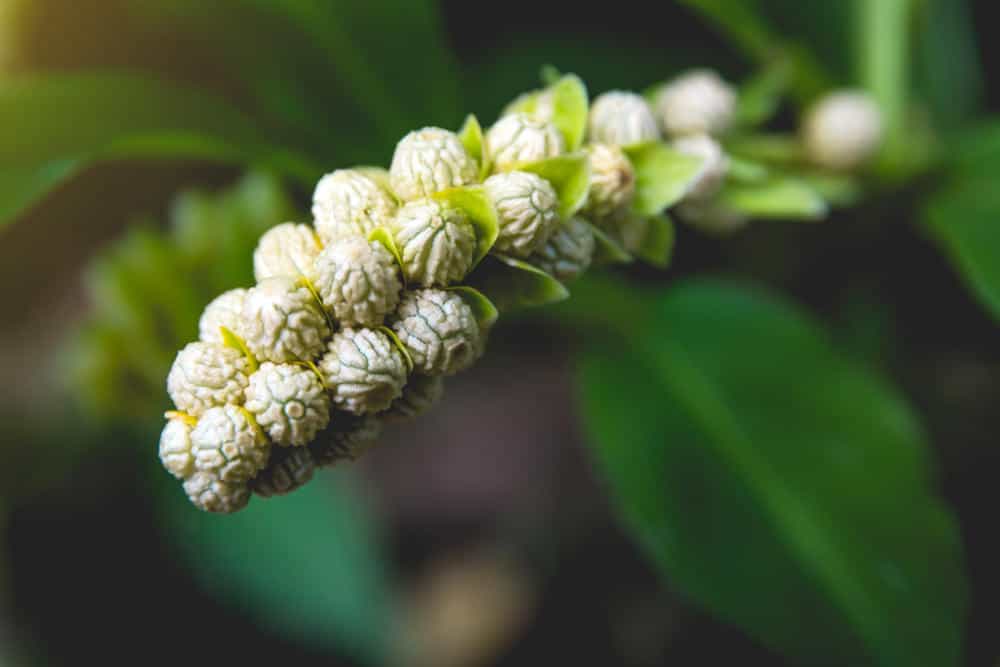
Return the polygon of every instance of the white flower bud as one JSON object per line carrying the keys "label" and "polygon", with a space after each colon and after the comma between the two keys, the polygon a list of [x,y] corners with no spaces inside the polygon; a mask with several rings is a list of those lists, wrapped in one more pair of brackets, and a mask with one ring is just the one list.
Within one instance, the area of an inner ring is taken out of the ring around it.
{"label": "white flower bud", "polygon": [[729,159],[717,141],[707,135],[699,134],[684,137],[674,140],[672,144],[673,148],[683,154],[702,159],[701,167],[689,186],[685,197],[690,199],[703,200],[710,198],[719,190],[729,169]]}
{"label": "white flower bud", "polygon": [[523,113],[515,113],[503,117],[494,124],[484,136],[487,152],[495,171],[505,171],[516,167],[520,164],[537,161],[557,156],[565,152],[564,138],[557,128],[551,123]]}
{"label": "white flower bud", "polygon": [[544,245],[560,223],[558,212],[558,196],[548,181],[533,173],[516,171],[492,175],[484,183],[485,190],[496,210],[499,226],[499,234],[494,247],[498,250],[525,257]]}
{"label": "white flower bud", "polygon": [[396,146],[389,172],[390,183],[397,196],[406,201],[427,197],[439,191],[470,184],[477,180],[478,168],[475,161],[470,157],[456,134],[440,128],[428,127],[408,133]]}
{"label": "white flower bud", "polygon": [[654,103],[662,127],[668,135],[677,136],[702,133],[715,135],[725,131],[731,124],[736,104],[736,94],[732,87],[711,70],[694,70],[676,78],[661,89]]}
{"label": "white flower bud", "polygon": [[161,433],[159,444],[159,457],[165,469],[179,479],[184,479],[190,476],[194,470],[194,460],[191,450],[191,444],[190,435],[192,428],[184,419],[173,418],[168,420]]}
{"label": "white flower bud", "polygon": [[227,404],[241,404],[243,397],[243,392],[248,382],[249,362],[239,351],[213,343],[193,342],[184,347],[176,356],[167,378],[167,390],[177,409],[194,416],[199,416],[210,408]]}
{"label": "white flower bud", "polygon": [[[506,116],[516,113],[526,113],[537,121],[551,123],[555,116],[555,96],[551,90],[546,89],[527,92],[519,96],[505,107],[501,115]],[[535,97],[530,110],[520,109],[530,97]]]}
{"label": "white flower bud", "polygon": [[573,217],[559,228],[542,250],[529,258],[529,262],[562,282],[567,283],[574,281],[588,269],[592,261],[595,248],[595,237],[589,224],[581,217]]}
{"label": "white flower bud", "polygon": [[318,436],[316,440],[308,446],[317,467],[331,466],[346,460],[354,460],[376,443],[382,431],[382,421],[374,415],[358,417],[352,415],[342,414],[335,417],[328,428]]}
{"label": "white flower bud", "polygon": [[712,200],[702,201],[694,200],[682,201],[676,209],[677,216],[686,223],[707,233],[719,236],[729,235],[745,227],[749,219],[744,215]]}
{"label": "white flower bud", "polygon": [[245,409],[230,405],[209,409],[199,419],[190,436],[195,465],[198,471],[209,473],[224,482],[241,484],[247,482],[266,466],[270,454],[271,446]]}
{"label": "white flower bud", "polygon": [[402,394],[385,413],[380,413],[379,417],[388,420],[396,421],[414,418],[425,413],[441,400],[444,392],[444,379],[439,376],[429,376],[413,374],[409,379],[403,390]]}
{"label": "white flower bud", "polygon": [[253,256],[254,274],[257,281],[276,276],[305,276],[322,249],[313,227],[303,224],[285,223],[273,227],[261,236]]}
{"label": "white flower bud", "polygon": [[297,447],[290,449],[275,449],[267,466],[249,484],[250,489],[259,496],[268,497],[287,494],[303,486],[311,480],[316,467],[313,457],[308,447]]}
{"label": "white flower bud", "polygon": [[407,369],[403,355],[388,335],[381,331],[369,329],[344,329],[333,336],[319,364],[319,368],[337,406],[356,415],[379,412],[388,408],[400,395],[407,376]]}
{"label": "white flower bud", "polygon": [[803,128],[803,138],[809,159],[818,165],[832,169],[851,169],[859,166],[868,160],[878,148],[882,137],[882,119],[878,106],[866,93],[858,91],[842,91],[826,95],[807,113]]}
{"label": "white flower bud", "polygon": [[330,332],[327,322],[310,290],[296,279],[288,276],[267,278],[249,291],[246,297],[237,333],[242,337],[251,353],[258,359],[280,363],[297,360],[310,360],[319,355]]}
{"label": "white flower bud", "polygon": [[245,508],[249,502],[250,492],[246,483],[224,482],[214,473],[198,471],[184,482],[184,489],[190,501],[198,508],[204,511],[216,513],[234,513]]}
{"label": "white flower bud", "polygon": [[341,169],[326,175],[319,182],[314,192],[312,212],[317,233],[324,243],[330,243],[339,238],[347,236],[358,236],[367,238],[374,229],[387,225],[397,207],[394,197],[371,173],[355,169]]}
{"label": "white flower bud", "polygon": [[329,421],[330,401],[320,380],[311,369],[298,365],[264,362],[257,371],[250,376],[249,385],[246,390],[246,409],[253,414],[258,424],[275,444],[285,446],[302,446],[311,441],[320,430],[324,429]]}
{"label": "white flower bud", "polygon": [[434,200],[425,199],[411,202],[400,209],[392,225],[393,236],[401,254],[403,272],[408,281],[425,286],[444,286],[463,279],[472,266],[477,246],[476,232],[464,211]]}
{"label": "white flower bud", "polygon": [[626,212],[632,204],[636,192],[635,174],[631,163],[623,151],[615,145],[595,142],[588,147],[588,160],[591,171],[591,184],[587,201],[582,211],[589,219],[598,220],[618,217]]}
{"label": "white flower bud", "polygon": [[466,369],[474,363],[482,351],[480,341],[482,334],[472,310],[459,294],[435,288],[405,292],[391,326],[412,357],[415,371],[427,375],[451,375]]}
{"label": "white flower bud", "polygon": [[625,146],[651,140],[660,140],[660,134],[656,121],[648,104],[642,96],[631,92],[621,91],[611,91],[598,96],[591,105],[588,122],[588,133],[590,141],[594,143],[608,143],[621,146]]}
{"label": "white flower bud", "polygon": [[402,287],[395,258],[384,246],[376,242],[370,242],[360,237],[348,237],[331,242],[315,260],[309,277],[322,303],[340,323],[346,326],[363,326],[374,327],[380,325],[387,314],[395,309]]}
{"label": "white flower bud", "polygon": [[244,288],[237,288],[223,293],[207,305],[199,321],[199,337],[201,341],[219,344],[224,344],[219,328],[224,327],[235,333],[238,328],[244,302],[248,290]]}

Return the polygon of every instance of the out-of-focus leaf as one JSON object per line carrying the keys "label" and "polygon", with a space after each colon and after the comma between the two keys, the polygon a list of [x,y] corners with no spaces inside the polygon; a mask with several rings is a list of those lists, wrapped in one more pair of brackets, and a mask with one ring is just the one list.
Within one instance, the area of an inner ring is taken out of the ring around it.
{"label": "out-of-focus leaf", "polygon": [[234,515],[218,516],[201,512],[191,506],[176,482],[157,469],[160,508],[166,540],[206,591],[271,631],[313,647],[346,652],[374,665],[384,661],[393,631],[393,613],[385,578],[386,564],[369,513],[352,488],[350,478],[341,472],[318,471],[317,478],[292,494],[268,499],[253,498],[248,508]]}
{"label": "out-of-focus leaf", "polygon": [[591,174],[587,157],[581,152],[559,156],[518,166],[519,170],[535,173],[550,182],[558,195],[559,203],[559,214],[562,219],[568,219],[578,212],[585,203],[589,192]]}
{"label": "out-of-focus leaf", "polygon": [[761,133],[740,136],[725,142],[725,149],[732,154],[748,160],[756,161],[767,164],[793,165],[802,162],[804,158],[801,144],[794,135],[778,134],[766,134]]}
{"label": "out-of-focus leaf", "polygon": [[501,314],[519,308],[541,306],[566,299],[570,295],[565,286],[553,277],[528,263],[514,258],[494,254],[487,257],[467,279],[467,283],[484,294],[495,305]]}
{"label": "out-of-focus leaf", "polygon": [[679,201],[687,191],[692,181],[698,175],[702,162],[700,158],[680,153],[659,142],[648,142],[637,146],[627,147],[625,151],[635,171],[636,192],[632,210],[636,215],[645,216],[655,215]]}
{"label": "out-of-focus leaf", "polygon": [[567,150],[571,152],[578,150],[581,146],[585,135],[589,105],[589,99],[586,86],[580,78],[573,74],[563,76],[548,89],[552,95],[553,113],[552,122],[562,133],[566,143]]}
{"label": "out-of-focus leaf", "polygon": [[478,120],[475,115],[469,114],[458,133],[459,138],[469,155],[478,162],[481,178],[487,171],[489,166],[488,161],[488,157],[485,153],[484,146],[485,148],[483,130]]}
{"label": "out-of-focus leaf", "polygon": [[474,288],[466,286],[456,286],[448,289],[459,294],[472,310],[481,329],[485,330],[490,328],[497,320],[499,316],[499,312],[495,305],[481,292]]}
{"label": "out-of-focus leaf", "polygon": [[951,129],[970,118],[976,111],[981,101],[984,85],[982,64],[977,52],[976,36],[968,3],[964,0],[940,0],[931,2],[920,2],[915,9],[917,16],[915,63],[915,83],[923,101],[929,106],[937,127]]}
{"label": "out-of-focus leaf", "polygon": [[749,184],[732,182],[727,182],[717,196],[720,203],[736,211],[754,218],[772,219],[813,220],[823,219],[829,209],[823,199],[814,190],[801,180],[784,177],[775,177],[766,182]]}
{"label": "out-of-focus leaf", "polygon": [[675,230],[672,221],[664,214],[652,216],[642,222],[641,226],[643,233],[635,242],[629,244],[629,248],[637,257],[654,266],[662,269],[669,266],[673,252],[675,240]]}
{"label": "out-of-focus leaf", "polygon": [[813,170],[800,169],[794,172],[794,177],[804,182],[811,188],[825,201],[832,206],[846,207],[855,204],[861,197],[863,193],[862,187],[858,180],[850,174]]}
{"label": "out-of-focus leaf", "polygon": [[483,259],[493,246],[499,234],[499,224],[495,208],[481,185],[475,185],[448,189],[433,195],[433,197],[465,212],[476,230],[477,238],[477,253],[473,263],[473,268]]}
{"label": "out-of-focus leaf", "polygon": [[592,230],[595,238],[595,247],[593,261],[597,264],[628,263],[633,261],[633,257],[617,241],[613,239],[604,231],[594,224],[589,224]]}
{"label": "out-of-focus leaf", "polygon": [[266,143],[254,123],[238,110],[205,93],[134,75],[90,74],[8,78],[0,83],[0,180],[0,194],[6,195],[0,203],[0,211],[8,215],[0,220],[4,224],[76,170],[90,162],[130,157],[203,159],[215,161],[255,163],[273,168],[310,185],[321,171],[307,159]]}
{"label": "out-of-focus leaf", "polygon": [[[646,316],[625,344],[594,346],[583,364],[584,415],[594,437],[596,463],[609,483],[627,525],[671,585],[728,622],[741,626],[761,642],[806,665],[959,665],[966,598],[960,541],[953,518],[931,491],[924,438],[914,414],[891,386],[834,351],[819,328],[795,309],[764,294],[712,281],[679,286],[660,299],[644,301]],[[614,293],[630,294],[625,285]]]}
{"label": "out-of-focus leaf", "polygon": [[786,90],[791,76],[791,65],[787,58],[779,58],[765,67],[757,74],[741,86],[736,108],[735,121],[738,126],[753,127],[758,126],[770,120],[779,109],[782,97]]}
{"label": "out-of-focus leaf", "polygon": [[767,179],[769,172],[767,167],[759,163],[731,156],[727,159],[730,161],[726,177],[735,181],[745,183],[758,183]]}

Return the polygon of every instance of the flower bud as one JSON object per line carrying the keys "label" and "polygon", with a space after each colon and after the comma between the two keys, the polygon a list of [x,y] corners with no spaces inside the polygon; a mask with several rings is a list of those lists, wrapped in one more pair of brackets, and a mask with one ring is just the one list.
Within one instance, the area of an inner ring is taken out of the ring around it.
{"label": "flower bud", "polygon": [[462,280],[472,267],[477,245],[476,231],[465,213],[444,203],[424,198],[410,203],[400,209],[392,224],[392,231],[401,255],[403,273],[408,281],[425,286],[444,286]]}
{"label": "flower bud", "polygon": [[265,361],[257,371],[250,376],[246,393],[246,408],[274,444],[285,446],[301,446],[306,444],[329,423],[330,401],[320,380],[311,369],[296,364],[275,364]]}
{"label": "flower bud", "polygon": [[494,247],[498,250],[525,257],[544,245],[560,223],[558,212],[558,197],[550,183],[536,174],[519,171],[491,175],[484,183],[485,190],[496,210],[499,226],[499,234]]}
{"label": "flower bud", "polygon": [[382,431],[382,421],[372,414],[358,417],[341,413],[333,419],[327,428],[308,446],[317,467],[328,467],[346,460],[354,460],[376,443]]}
{"label": "flower bud", "polygon": [[238,288],[223,293],[207,305],[199,321],[199,337],[201,341],[218,344],[224,343],[220,330],[221,326],[235,333],[238,328],[244,302],[248,289]]}
{"label": "flower bud", "polygon": [[579,217],[574,217],[561,225],[542,250],[529,258],[529,262],[562,282],[567,283],[574,281],[588,269],[592,261],[596,243],[593,232],[588,222]]}
{"label": "flower bud", "polygon": [[704,200],[713,196],[721,187],[729,168],[729,160],[716,140],[707,135],[699,134],[684,137],[674,140],[672,144],[673,148],[683,154],[702,159],[701,167],[689,186],[686,194],[686,198],[698,200]]}
{"label": "flower bud", "polygon": [[637,94],[623,91],[611,91],[598,96],[591,105],[588,122],[588,133],[590,141],[594,143],[606,143],[623,146],[660,139],[660,133],[653,114],[644,98]]}
{"label": "flower bud", "polygon": [[276,276],[305,276],[322,249],[313,227],[303,224],[285,223],[273,227],[261,236],[253,256],[254,274],[257,281]]}
{"label": "flower bud", "polygon": [[184,479],[190,476],[194,470],[194,461],[191,449],[190,435],[192,428],[184,419],[174,418],[168,420],[161,433],[159,444],[159,457],[165,469],[179,479]]}
{"label": "flower bud", "polygon": [[217,475],[210,472],[197,471],[183,483],[184,489],[190,501],[198,508],[206,512],[221,513],[234,513],[245,508],[249,502],[250,492],[246,483],[223,482]]}
{"label": "flower bud", "polygon": [[444,392],[444,380],[439,376],[429,376],[413,374],[409,379],[403,390],[402,394],[387,411],[379,414],[380,418],[393,421],[399,421],[416,417],[425,413],[441,400]]}
{"label": "flower bud", "polygon": [[533,162],[560,155],[566,150],[563,136],[552,123],[523,113],[514,113],[498,120],[487,132],[485,138],[487,153],[495,171],[505,171],[515,168],[520,164]]}
{"label": "flower bud", "polygon": [[686,223],[702,231],[713,235],[722,236],[731,234],[745,227],[749,219],[743,214],[724,206],[713,200],[702,201],[696,200],[681,201],[676,210],[678,217]]}
{"label": "flower bud", "polygon": [[254,477],[267,464],[271,446],[247,411],[232,405],[208,409],[199,419],[190,434],[192,451],[197,471],[210,473],[218,480],[229,483],[244,484]]}
{"label": "flower bud", "polygon": [[436,289],[423,289],[404,293],[391,326],[412,357],[415,372],[427,375],[451,375],[466,369],[474,363],[482,351],[480,341],[482,334],[472,310],[458,293]]}
{"label": "flower bud", "polygon": [[[555,95],[550,89],[525,92],[506,106],[500,116],[506,116],[516,113],[525,113],[537,121],[549,123],[553,121],[555,114]],[[524,108],[527,102],[529,108]]]}
{"label": "flower bud", "polygon": [[736,95],[732,87],[711,70],[694,70],[676,78],[661,89],[654,103],[659,120],[665,132],[671,136],[681,136],[691,134],[706,134],[717,135],[730,127],[736,104]]}
{"label": "flower bud", "polygon": [[882,123],[880,111],[875,102],[866,93],[858,91],[841,91],[825,96],[807,113],[803,128],[803,138],[809,159],[820,166],[832,169],[844,170],[858,167],[869,159],[878,148],[882,137]]}
{"label": "flower bud", "polygon": [[199,416],[210,408],[231,403],[242,404],[244,390],[248,384],[249,362],[239,351],[213,343],[195,342],[188,344],[177,354],[167,378],[167,390],[177,409],[193,416]]}
{"label": "flower bud", "polygon": [[337,406],[356,415],[379,412],[388,408],[400,395],[407,376],[407,369],[403,355],[388,335],[381,331],[369,329],[344,329],[333,336],[318,366]]}
{"label": "flower bud", "polygon": [[636,188],[634,169],[624,152],[614,144],[596,143],[588,146],[588,160],[591,172],[591,185],[586,203],[582,211],[588,218],[598,221],[617,217],[628,211],[634,199]]}
{"label": "flower bud", "polygon": [[280,276],[265,279],[249,291],[246,297],[237,333],[243,338],[248,348],[257,359],[272,361],[277,363],[313,359],[322,352],[324,341],[330,334],[327,322],[310,290],[303,284],[292,277]]}
{"label": "flower bud", "polygon": [[312,479],[316,464],[308,447],[297,447],[290,449],[275,449],[268,464],[249,484],[250,489],[258,495],[266,498],[276,495],[285,495],[303,486]]}
{"label": "flower bud", "polygon": [[477,180],[478,168],[475,161],[469,156],[457,135],[444,129],[428,127],[408,133],[396,146],[389,172],[390,183],[397,196],[406,201],[427,197],[439,191],[470,184]]}
{"label": "flower bud", "polygon": [[368,241],[360,237],[345,237],[330,243],[316,259],[311,270],[310,279],[321,301],[335,319],[345,326],[363,326],[374,327],[380,325],[387,314],[395,309],[402,286],[399,279],[396,261],[390,252],[380,243]]}
{"label": "flower bud", "polygon": [[326,175],[319,182],[314,192],[312,212],[317,233],[323,242],[328,244],[341,237],[356,236],[367,238],[374,229],[387,225],[397,207],[394,197],[371,173],[355,169],[341,169]]}

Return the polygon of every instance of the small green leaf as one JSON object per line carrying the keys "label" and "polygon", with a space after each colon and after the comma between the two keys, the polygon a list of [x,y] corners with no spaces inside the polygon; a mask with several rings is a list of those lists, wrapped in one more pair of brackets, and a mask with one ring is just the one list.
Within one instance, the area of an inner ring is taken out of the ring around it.
{"label": "small green leaf", "polygon": [[559,197],[559,214],[562,219],[566,220],[576,214],[585,203],[589,192],[591,175],[588,159],[583,153],[573,153],[517,166],[519,170],[535,173],[550,182]]}
{"label": "small green leaf", "polygon": [[248,363],[249,367],[252,373],[258,369],[258,363],[256,359],[250,351],[243,339],[228,328],[220,325],[219,329],[224,346],[231,348],[243,354]]}
{"label": "small green leaf", "polygon": [[795,172],[794,176],[807,184],[824,200],[831,206],[845,207],[857,203],[863,195],[863,187],[853,175],[825,171],[800,169]]}
{"label": "small green leaf", "polygon": [[552,101],[554,109],[552,123],[560,130],[564,137],[567,150],[571,152],[578,150],[582,146],[585,135],[589,108],[589,99],[586,87],[582,80],[574,74],[564,76],[547,89],[552,96]]}
{"label": "small green leaf", "polygon": [[687,191],[691,183],[698,175],[702,162],[700,158],[680,153],[659,142],[648,142],[624,149],[634,167],[636,180],[636,192],[633,204],[633,213],[642,216],[656,215],[680,200]]}
{"label": "small green leaf", "polygon": [[540,79],[545,86],[551,86],[559,82],[563,75],[556,67],[550,64],[546,64],[541,67],[539,74]]}
{"label": "small green leaf", "polygon": [[546,305],[566,299],[570,295],[565,286],[553,277],[537,268],[521,260],[501,255],[490,255],[468,278],[467,282],[488,297],[501,313],[518,308]]}
{"label": "small green leaf", "polygon": [[408,373],[412,373],[414,366],[414,362],[409,351],[395,332],[389,326],[382,325],[377,328],[389,338],[404,358]]}
{"label": "small green leaf", "polygon": [[384,247],[391,253],[400,268],[404,280],[405,282],[405,272],[402,271],[403,263],[402,256],[400,251],[391,232],[386,227],[378,227],[371,232],[368,237],[368,241],[380,243]]}
{"label": "small green leaf", "polygon": [[481,179],[489,170],[488,157],[485,153],[485,145],[482,127],[475,115],[469,113],[458,134],[460,140],[468,153],[473,159],[477,161]]}
{"label": "small green leaf", "polygon": [[766,164],[793,165],[804,161],[802,145],[796,136],[783,134],[769,134],[759,133],[735,137],[726,141],[724,147],[730,155]]}
{"label": "small green leaf", "polygon": [[499,234],[499,224],[496,211],[485,191],[481,185],[468,186],[448,189],[435,194],[433,198],[465,212],[476,229],[477,237],[477,254],[473,263],[473,268],[487,255],[492,248]]}
{"label": "small green leaf", "polygon": [[738,182],[747,183],[759,183],[767,179],[769,172],[767,167],[759,163],[735,157],[729,157],[729,164],[727,174],[727,178]]}
{"label": "small green leaf", "polygon": [[603,230],[591,223],[589,223],[595,238],[594,263],[599,264],[628,263],[635,261],[631,254],[622,247],[617,241],[612,238]]}
{"label": "small green leaf", "polygon": [[740,90],[736,108],[735,121],[738,126],[753,127],[763,124],[772,118],[779,108],[782,96],[786,91],[791,74],[791,64],[787,57],[779,57],[743,85]]}
{"label": "small green leaf", "polygon": [[639,258],[656,267],[663,269],[669,266],[672,257],[675,241],[675,229],[671,220],[664,214],[647,218],[642,226],[644,233],[634,244],[630,244],[630,248]]}
{"label": "small green leaf", "polygon": [[481,292],[474,288],[467,286],[457,286],[448,288],[449,291],[457,292],[471,308],[481,329],[486,330],[490,329],[495,323],[499,316],[499,312],[495,305]]}
{"label": "small green leaf", "polygon": [[750,217],[768,219],[814,220],[822,219],[829,211],[825,202],[817,193],[803,181],[791,178],[776,177],[765,183],[746,184],[731,182],[726,182],[718,195],[718,201],[728,207]]}

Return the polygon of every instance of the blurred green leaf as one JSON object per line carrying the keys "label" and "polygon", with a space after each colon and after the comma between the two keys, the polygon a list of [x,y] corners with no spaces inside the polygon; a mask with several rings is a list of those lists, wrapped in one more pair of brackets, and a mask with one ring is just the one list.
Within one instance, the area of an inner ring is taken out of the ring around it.
{"label": "blurred green leaf", "polygon": [[735,211],[754,218],[772,219],[815,220],[823,218],[828,210],[826,203],[813,189],[802,180],[785,177],[773,177],[766,182],[749,184],[730,181],[724,184],[718,195],[719,202]]}
{"label": "blurred green leaf", "polygon": [[386,579],[386,563],[373,530],[373,520],[344,473],[319,471],[316,480],[291,494],[267,499],[253,498],[248,508],[234,515],[217,516],[193,509],[176,482],[157,469],[161,516],[166,543],[172,545],[203,588],[272,632],[317,648],[345,652],[372,664],[382,664],[387,656],[394,620]]}
{"label": "blurred green leaf", "polygon": [[459,130],[458,135],[464,147],[471,157],[478,163],[480,176],[481,178],[486,174],[489,167],[488,158],[484,150],[484,137],[482,128],[477,118],[473,114],[469,114],[466,118],[461,129]]}
{"label": "blurred green leaf", "polygon": [[595,238],[595,247],[593,260],[596,264],[629,263],[633,261],[633,257],[616,240],[611,238],[606,232],[594,224],[589,223]]}
{"label": "blurred green leaf", "polygon": [[984,88],[983,69],[977,50],[977,42],[969,5],[965,0],[932,0],[917,3],[916,51],[914,58],[915,83],[921,96],[921,101],[927,103],[934,117],[935,125],[947,129],[952,129],[973,116],[981,103]]}
{"label": "blurred green leaf", "polygon": [[494,254],[487,257],[467,279],[468,284],[481,292],[494,303],[500,313],[526,307],[540,306],[557,302],[568,298],[569,292],[558,280],[541,270],[521,260]]}
{"label": "blurred green leaf", "polygon": [[591,175],[588,159],[582,152],[576,152],[518,166],[519,170],[535,173],[551,183],[559,198],[559,214],[562,219],[567,220],[578,212],[585,203],[589,192]]}
{"label": "blurred green leaf", "polygon": [[[636,322],[628,344],[594,346],[583,361],[583,413],[594,437],[595,455],[629,527],[670,584],[724,619],[745,629],[761,642],[805,664],[958,665],[966,600],[960,540],[953,518],[930,490],[926,446],[916,417],[890,386],[836,352],[816,325],[793,308],[762,293],[714,282],[688,283],[646,304],[644,321]],[[613,293],[629,294],[626,285]]]}
{"label": "blurred green leaf", "polygon": [[[669,266],[673,252],[675,240],[675,231],[673,223],[664,213],[637,221],[637,229],[641,230],[641,235],[634,239],[627,239],[626,245],[636,256],[655,267],[663,269]],[[626,228],[630,227],[626,223]]]}
{"label": "blurred green leaf", "polygon": [[769,121],[778,110],[789,83],[791,75],[791,64],[787,58],[779,58],[768,64],[759,72],[740,87],[735,116],[736,125],[743,127],[754,127]]}
{"label": "blurred green leaf", "polygon": [[583,143],[588,118],[589,100],[587,89],[582,80],[573,73],[562,77],[548,88],[552,96],[553,112],[552,122],[561,132],[565,139],[567,150],[571,152],[579,149]]}
{"label": "blurred green leaf", "polygon": [[648,142],[635,146],[628,147],[624,149],[635,170],[636,190],[632,211],[638,216],[649,216],[658,214],[681,199],[700,170],[702,161],[700,158],[680,153],[659,142]]}
{"label": "blurred green leaf", "polygon": [[459,294],[471,308],[481,329],[486,330],[493,326],[499,317],[499,312],[495,305],[480,291],[468,286],[456,286],[448,289]]}
{"label": "blurred green leaf", "polygon": [[480,185],[475,185],[448,189],[435,194],[432,198],[445,202],[451,206],[461,210],[465,213],[476,230],[477,240],[477,252],[473,262],[473,268],[486,256],[493,246],[499,234],[499,223],[495,209],[486,192],[484,187]]}

